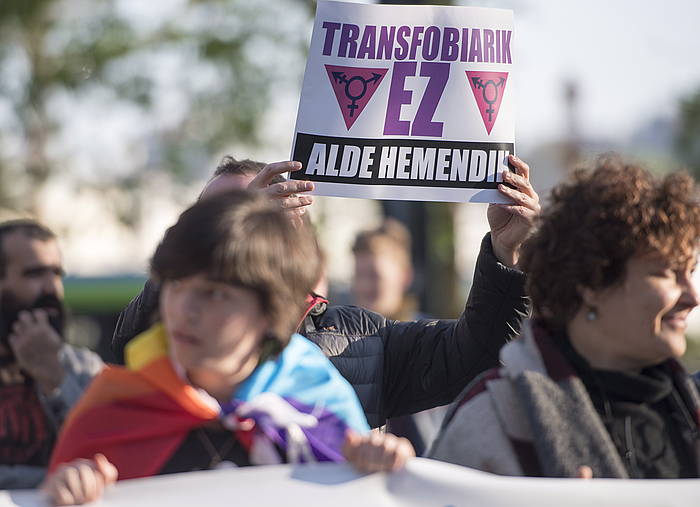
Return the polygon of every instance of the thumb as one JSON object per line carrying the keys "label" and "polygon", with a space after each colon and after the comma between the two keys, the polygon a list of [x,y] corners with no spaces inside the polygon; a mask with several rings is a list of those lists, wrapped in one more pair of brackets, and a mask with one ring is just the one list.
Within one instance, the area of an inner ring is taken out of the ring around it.
{"label": "thumb", "polygon": [[106,484],[112,484],[117,480],[118,476],[118,470],[103,454],[99,453],[95,454],[93,458],[96,464],[98,470],[103,476]]}

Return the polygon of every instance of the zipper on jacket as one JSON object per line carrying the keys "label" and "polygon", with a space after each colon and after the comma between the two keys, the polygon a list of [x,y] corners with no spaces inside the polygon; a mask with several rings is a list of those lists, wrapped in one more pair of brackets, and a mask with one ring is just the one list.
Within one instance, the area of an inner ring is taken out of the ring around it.
{"label": "zipper on jacket", "polygon": [[626,449],[624,457],[629,465],[629,469],[633,473],[629,474],[635,478],[641,478],[641,474],[639,472],[637,460],[634,446],[632,430],[632,423],[631,416],[627,415],[625,418],[624,424],[625,428],[624,430],[625,434],[625,445]]}

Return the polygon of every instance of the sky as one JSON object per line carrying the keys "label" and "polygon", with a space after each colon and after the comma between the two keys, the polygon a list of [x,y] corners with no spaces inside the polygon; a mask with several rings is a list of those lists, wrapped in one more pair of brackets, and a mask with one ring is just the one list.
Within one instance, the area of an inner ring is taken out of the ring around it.
{"label": "sky", "polygon": [[[561,138],[566,129],[563,101],[564,82],[575,81],[579,91],[578,113],[579,131],[584,138],[622,146],[639,129],[655,119],[672,119],[677,111],[679,100],[700,88],[700,30],[695,26],[700,15],[700,2],[689,0],[667,0],[663,2],[620,0],[611,1],[591,0],[584,2],[569,0],[474,0],[460,2],[474,6],[506,8],[514,10],[515,30],[512,43],[514,63],[516,107],[516,143],[521,154],[528,154],[539,145]],[[83,168],[82,174],[90,173],[94,154],[111,153],[110,160],[125,160],[127,146],[132,155],[136,144],[146,149],[138,115],[132,108],[121,107],[119,113],[110,115],[110,128],[95,136],[92,111],[96,103],[104,103],[104,97],[95,97],[95,103],[84,102],[85,114],[75,115],[75,104],[67,104],[75,123],[61,140],[62,147],[76,145],[73,151],[80,160],[75,166]],[[301,82],[286,82],[276,95],[276,101],[270,109],[265,129],[267,142],[256,148],[232,145],[232,149],[265,160],[283,160],[289,157]],[[159,13],[176,11],[183,0],[166,0],[156,3],[123,0],[124,7],[134,19],[143,19],[144,24],[159,17]],[[175,89],[163,94],[162,123],[168,123],[167,115],[182,109],[174,106],[181,97]],[[163,60],[161,76],[171,84],[173,75],[187,76]],[[312,24],[298,25],[310,41]],[[88,147],[79,141],[87,135],[92,139]],[[304,16],[296,16],[294,24],[300,23]],[[220,155],[212,153],[212,160]]]}
{"label": "sky", "polygon": [[[621,0],[591,0],[584,2],[569,0],[481,0],[461,3],[474,6],[513,9],[515,21],[513,45],[516,103],[516,145],[521,156],[526,155],[541,145],[561,138],[566,131],[563,104],[563,82],[574,80],[580,90],[579,129],[584,138],[622,145],[642,126],[657,118],[673,119],[681,98],[700,88],[700,31],[696,27],[700,14],[700,2],[677,0],[660,2]],[[73,174],[94,180],[95,167],[114,170],[137,166],[133,160],[149,158],[149,139],[144,138],[143,117],[132,108],[119,107],[119,111],[104,112],[105,96],[89,97],[78,109],[71,101],[65,104],[65,114],[71,117],[71,126],[57,143],[72,161]],[[240,158],[247,157],[269,161],[289,158],[301,82],[297,83],[291,82],[279,93],[267,116],[265,131],[266,143],[256,148],[232,144],[228,151]],[[109,269],[132,269],[142,265],[166,224],[172,221],[179,208],[160,204],[150,216],[154,223],[145,225],[150,235],[138,239],[144,253],[125,259],[112,259]],[[122,0],[125,9],[147,27],[167,11],[176,11],[185,0],[162,0],[156,3],[137,0]],[[94,245],[86,244],[73,256],[83,271],[95,272],[105,268],[106,255],[94,256]],[[178,86],[172,76],[197,80],[198,76],[173,67],[173,63],[164,59],[160,73],[166,82]],[[165,95],[158,120],[166,123],[180,95],[174,92]],[[288,24],[277,30],[305,30],[310,41],[312,23],[301,24],[301,16],[287,18]],[[65,202],[67,193],[56,192],[56,203]],[[210,160],[212,165],[223,154],[213,153]],[[358,212],[363,221],[366,226],[366,214]],[[100,118],[100,128],[96,129],[95,118]],[[114,250],[104,241],[106,250]],[[57,210],[67,207],[57,204]],[[189,193],[196,195],[197,187]]]}
{"label": "sky", "polygon": [[571,80],[577,83],[579,90],[579,129],[584,138],[605,139],[622,144],[642,125],[656,118],[670,118],[674,116],[679,99],[700,88],[700,30],[696,27],[700,14],[700,2],[692,0],[667,0],[662,2],[622,0],[589,0],[584,2],[572,0],[479,0],[458,2],[463,5],[510,9],[514,10],[515,30],[513,38],[514,70],[517,74],[516,101],[516,140],[526,152],[540,143],[560,137],[565,128],[565,118],[562,111],[564,81]]}

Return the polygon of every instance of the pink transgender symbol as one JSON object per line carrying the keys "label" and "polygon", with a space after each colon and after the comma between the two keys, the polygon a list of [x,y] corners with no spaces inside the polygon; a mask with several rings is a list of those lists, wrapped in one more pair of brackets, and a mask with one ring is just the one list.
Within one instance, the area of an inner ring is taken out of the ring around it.
{"label": "pink transgender symbol", "polygon": [[347,128],[349,130],[362,112],[381,82],[388,70],[387,68],[362,68],[325,65],[325,67]]}
{"label": "pink transgender symbol", "polygon": [[492,72],[466,71],[468,81],[474,95],[486,129],[489,136],[496,120],[503,96],[508,75],[508,72]]}

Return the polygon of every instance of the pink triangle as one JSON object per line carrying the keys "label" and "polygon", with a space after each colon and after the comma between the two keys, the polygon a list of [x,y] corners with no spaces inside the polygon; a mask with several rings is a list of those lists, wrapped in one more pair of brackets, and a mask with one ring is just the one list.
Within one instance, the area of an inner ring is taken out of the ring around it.
{"label": "pink triangle", "polygon": [[348,131],[360,115],[380,84],[388,70],[387,68],[365,68],[325,65],[330,82],[335,94]]}
{"label": "pink triangle", "polygon": [[469,84],[472,90],[488,134],[490,134],[498,114],[505,89],[506,83],[508,76],[508,72],[496,72],[466,71]]}

